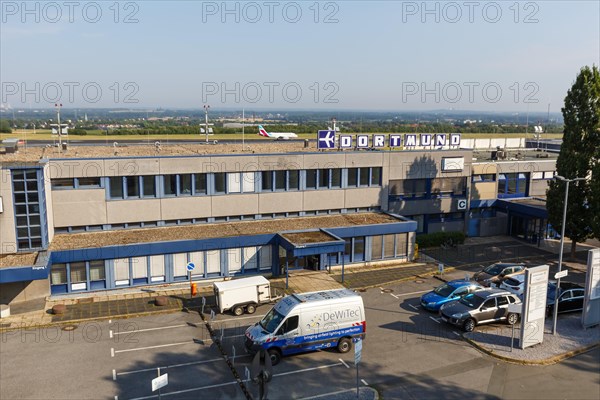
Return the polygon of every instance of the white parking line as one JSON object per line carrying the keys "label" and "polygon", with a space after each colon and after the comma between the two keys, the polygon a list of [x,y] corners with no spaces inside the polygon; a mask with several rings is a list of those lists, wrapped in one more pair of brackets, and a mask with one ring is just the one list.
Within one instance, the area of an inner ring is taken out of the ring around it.
{"label": "white parking line", "polygon": [[234,321],[246,319],[256,318],[260,319],[265,316],[263,315],[251,315],[253,316],[241,317],[233,318],[221,320],[215,320],[211,322],[214,324],[222,322]]}
{"label": "white parking line", "polygon": [[366,386],[368,386],[368,383],[363,379],[361,379],[361,382]]}
{"label": "white parking line", "polygon": [[454,331],[451,332],[457,336],[461,336],[460,335],[458,332]]}
{"label": "white parking line", "polygon": [[114,349],[110,349],[116,354],[119,353],[137,351],[145,350],[150,349],[161,348],[175,346],[187,344],[193,344],[196,342],[192,341],[187,341],[185,342],[181,342],[168,344],[153,346],[143,347],[130,349],[118,350],[114,351]]}
{"label": "white parking line", "polygon": [[112,339],[113,337],[113,331],[111,330],[109,330],[109,338]]}
{"label": "white parking line", "polygon": [[339,360],[345,367],[349,369],[350,368],[348,364],[343,360],[340,358],[339,359]]}
{"label": "white parking line", "polygon": [[[225,360],[221,357],[222,358],[217,358],[206,360],[184,363],[171,365],[144,369],[128,371],[116,373],[116,376],[120,376],[133,374],[152,371],[156,371],[157,368],[166,369],[170,369],[187,366],[203,364],[217,362]],[[251,355],[245,355],[238,355],[235,357],[230,357],[230,359],[238,358],[251,357]]]}
{"label": "white parking line", "polygon": [[111,357],[114,357],[115,353],[114,348],[111,348]]}
{"label": "white parking line", "polygon": [[297,373],[305,372],[315,370],[328,368],[342,365],[342,363],[336,363],[334,364],[324,365],[322,366],[310,368],[303,369],[295,371],[283,372],[285,373],[274,374],[273,377],[289,375]]}
{"label": "white parking line", "polygon": [[432,291],[430,290],[422,290],[424,291],[420,291],[408,293],[403,293],[397,295],[399,296],[407,296],[416,294],[420,294]]}
{"label": "white parking line", "polygon": [[116,381],[117,377],[116,371],[114,368],[112,371],[113,380]]}
{"label": "white parking line", "polygon": [[396,295],[392,293],[389,293],[389,294],[397,299],[398,299],[400,298]]}
{"label": "white parking line", "polygon": [[[163,397],[170,396],[179,394],[192,392],[195,391],[208,389],[226,386],[235,384],[239,384],[237,380],[236,381],[228,382],[220,384],[217,384],[200,387],[183,390],[165,393],[160,394]],[[158,394],[155,395],[140,397],[132,399],[130,400],[143,400],[147,399],[158,398]]]}
{"label": "white parking line", "polygon": [[431,316],[429,318],[433,320],[434,321],[439,324],[441,323],[440,320],[437,319]]}
{"label": "white parking line", "polygon": [[171,326],[152,328],[134,330],[119,332],[114,332],[114,335],[128,334],[145,332],[150,331],[154,331],[158,330],[169,329],[185,327],[189,327],[190,326],[186,324],[182,324],[182,325]]}
{"label": "white parking line", "polygon": [[416,310],[420,309],[419,308],[419,306],[415,306],[411,304],[407,304],[410,305],[408,306]]}

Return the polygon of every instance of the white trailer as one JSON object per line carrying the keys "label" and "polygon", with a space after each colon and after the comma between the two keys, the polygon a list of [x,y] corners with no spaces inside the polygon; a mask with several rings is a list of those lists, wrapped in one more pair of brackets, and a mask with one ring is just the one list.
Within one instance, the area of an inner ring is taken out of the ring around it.
{"label": "white trailer", "polygon": [[230,310],[234,315],[239,316],[245,313],[252,314],[256,311],[256,307],[261,304],[269,303],[282,297],[275,294],[277,293],[272,292],[269,281],[264,276],[254,276],[250,277],[213,283],[213,288],[217,307],[220,313]]}

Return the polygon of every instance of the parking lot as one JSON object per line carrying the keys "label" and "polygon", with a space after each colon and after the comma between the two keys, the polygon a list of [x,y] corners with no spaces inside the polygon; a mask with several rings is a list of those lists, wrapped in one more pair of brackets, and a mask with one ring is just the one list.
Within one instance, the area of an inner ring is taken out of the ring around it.
{"label": "parking lot", "polygon": [[[210,334],[205,322],[197,311],[86,323],[62,330],[56,327],[6,332],[1,335],[0,364],[2,371],[0,398],[106,398],[118,400],[158,398],[158,392],[151,391],[151,379],[168,372],[169,384],[161,390],[162,397],[177,399],[246,399],[245,388],[252,398],[258,398],[258,386],[247,380],[251,362],[243,347],[245,329],[263,316],[270,307],[265,305],[258,308],[256,314],[239,316],[215,314],[213,321],[208,307],[203,315],[210,322],[214,336]],[[557,365],[544,367],[507,364],[481,353],[463,340],[459,329],[442,322],[436,314],[420,309],[419,297],[441,283],[439,279],[428,277],[368,289],[360,293],[364,300],[367,319],[367,334],[359,367],[359,385],[375,387],[385,398],[523,398],[523,389],[533,384],[538,388],[533,398],[568,398],[577,392],[577,398],[596,398],[600,387],[597,377],[599,351],[587,353]],[[331,393],[352,390],[357,386],[353,352],[341,355],[334,349],[286,357],[273,370],[273,378],[269,386],[269,399],[288,399],[327,398]],[[483,334],[509,329],[508,325],[500,323],[476,327]],[[458,278],[458,273],[448,273],[447,278]],[[31,375],[36,375],[35,384],[31,384]]]}

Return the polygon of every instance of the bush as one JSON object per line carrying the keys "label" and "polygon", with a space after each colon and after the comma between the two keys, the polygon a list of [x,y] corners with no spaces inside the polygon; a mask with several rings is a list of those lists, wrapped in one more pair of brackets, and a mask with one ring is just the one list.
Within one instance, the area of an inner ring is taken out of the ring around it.
{"label": "bush", "polygon": [[465,239],[465,234],[462,232],[435,232],[437,233],[425,234],[417,235],[416,239],[416,243],[419,245],[419,249],[434,247],[438,247],[444,245],[452,244],[453,245],[459,244],[463,244]]}
{"label": "bush", "polygon": [[87,135],[87,131],[85,129],[77,128],[73,128],[75,129],[71,129],[67,132],[71,135],[76,135],[83,136]]}

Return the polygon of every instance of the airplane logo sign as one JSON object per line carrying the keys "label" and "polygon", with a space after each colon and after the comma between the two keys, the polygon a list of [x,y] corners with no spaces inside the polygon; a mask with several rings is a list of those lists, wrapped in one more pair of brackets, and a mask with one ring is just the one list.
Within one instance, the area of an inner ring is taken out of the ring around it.
{"label": "airplane logo sign", "polygon": [[335,144],[335,131],[331,130],[319,130],[318,133],[318,144],[317,148],[320,149],[330,149],[334,148]]}

